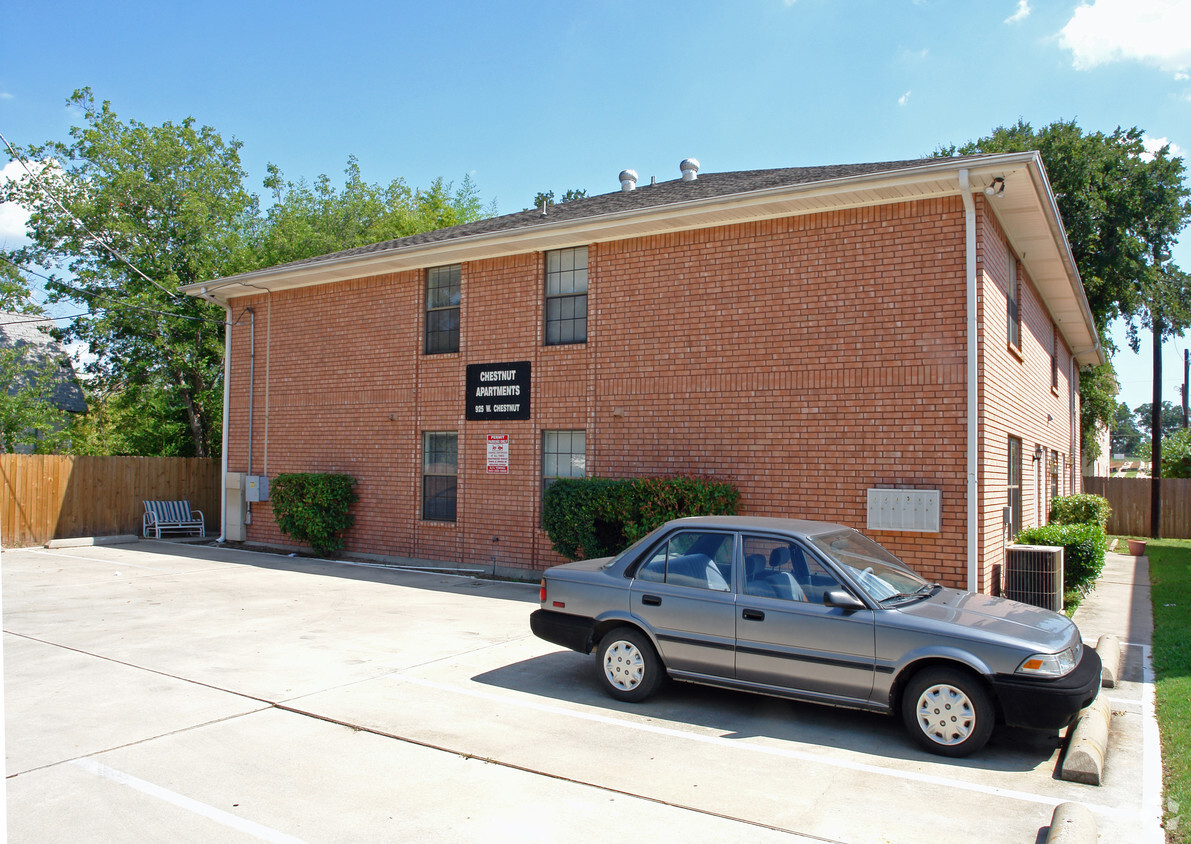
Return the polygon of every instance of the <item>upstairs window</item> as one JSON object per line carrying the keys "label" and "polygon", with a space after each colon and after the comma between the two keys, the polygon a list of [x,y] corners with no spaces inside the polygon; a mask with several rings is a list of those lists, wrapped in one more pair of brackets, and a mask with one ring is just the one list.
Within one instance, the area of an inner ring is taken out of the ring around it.
{"label": "upstairs window", "polygon": [[426,289],[425,354],[455,353],[459,352],[459,340],[461,285],[461,266],[459,264],[428,269],[426,275]]}
{"label": "upstairs window", "polygon": [[569,248],[546,252],[545,315],[545,345],[585,343],[587,336],[588,247]]}
{"label": "upstairs window", "polygon": [[1006,290],[1007,298],[1007,333],[1009,345],[1021,349],[1021,336],[1020,293],[1016,259],[1011,248],[1007,247],[1007,286]]}
{"label": "upstairs window", "polygon": [[1058,347],[1057,328],[1052,322],[1052,338],[1051,361],[1051,389],[1057,391],[1059,385],[1058,372]]}

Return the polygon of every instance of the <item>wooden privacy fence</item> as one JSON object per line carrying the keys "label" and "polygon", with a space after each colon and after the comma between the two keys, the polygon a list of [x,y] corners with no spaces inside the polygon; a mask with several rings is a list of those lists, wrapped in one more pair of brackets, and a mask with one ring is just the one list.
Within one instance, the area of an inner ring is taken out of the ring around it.
{"label": "wooden privacy fence", "polygon": [[[1113,508],[1108,525],[1108,532],[1115,535],[1150,536],[1151,478],[1121,478],[1083,477],[1084,492],[1104,496]],[[1161,535],[1166,538],[1191,538],[1191,479],[1167,479],[1161,481],[1162,504]]]}
{"label": "wooden privacy fence", "polygon": [[141,533],[143,501],[186,499],[206,516],[207,535],[218,535],[220,529],[221,465],[219,459],[138,457],[76,457],[53,455],[0,454],[0,544],[8,548],[44,544],[52,539]]}

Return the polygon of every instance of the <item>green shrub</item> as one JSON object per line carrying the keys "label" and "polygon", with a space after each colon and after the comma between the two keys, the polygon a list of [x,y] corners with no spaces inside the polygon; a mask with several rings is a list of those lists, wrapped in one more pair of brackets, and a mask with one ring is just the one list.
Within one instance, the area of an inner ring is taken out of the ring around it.
{"label": "green shrub", "polygon": [[558,479],[546,491],[543,507],[543,523],[555,550],[569,559],[590,559],[613,555],[670,519],[686,516],[735,514],[739,501],[739,492],[732,484],[681,476],[668,478],[615,479],[595,478]]}
{"label": "green shrub", "polygon": [[1052,524],[1024,529],[1019,533],[1015,541],[1019,544],[1050,546],[1060,546],[1064,548],[1064,589],[1084,595],[1088,593],[1103,570],[1107,545],[1107,536],[1102,525],[1093,523],[1077,524]]}
{"label": "green shrub", "polygon": [[1060,524],[1098,524],[1106,529],[1111,507],[1107,499],[1093,494],[1076,494],[1067,496],[1056,497],[1051,500],[1050,522]]}
{"label": "green shrub", "polygon": [[279,474],[271,483],[270,501],[275,519],[281,531],[296,541],[308,544],[320,555],[330,555],[341,550],[344,544],[342,534],[354,524],[354,518],[349,511],[351,506],[358,498],[353,488],[357,482],[352,476],[342,474],[308,473]]}

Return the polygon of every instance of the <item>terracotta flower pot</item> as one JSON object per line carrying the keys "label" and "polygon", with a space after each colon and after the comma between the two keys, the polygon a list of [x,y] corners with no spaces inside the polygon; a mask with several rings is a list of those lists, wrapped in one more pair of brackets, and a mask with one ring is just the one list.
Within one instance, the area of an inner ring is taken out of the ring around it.
{"label": "terracotta flower pot", "polygon": [[1145,554],[1146,544],[1146,540],[1141,540],[1127,539],[1129,554],[1133,556],[1141,556]]}

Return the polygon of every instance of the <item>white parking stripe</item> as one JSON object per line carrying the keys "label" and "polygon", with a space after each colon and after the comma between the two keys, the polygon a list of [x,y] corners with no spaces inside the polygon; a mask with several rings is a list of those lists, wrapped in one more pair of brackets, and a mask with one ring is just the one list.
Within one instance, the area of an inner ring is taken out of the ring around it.
{"label": "white parking stripe", "polygon": [[[820,755],[786,748],[773,747],[717,736],[686,732],[669,728],[572,710],[556,706],[518,699],[395,673],[391,677],[411,684],[547,713],[670,737],[787,758],[885,777],[915,781],[930,785],[956,789],[1053,807],[1065,802],[1071,802],[1069,798],[1053,797],[984,785],[906,770],[888,768],[847,760],[826,758]],[[1128,819],[1137,817],[1136,812],[1076,800],[1099,814]]]}
{"label": "white parking stripe", "polygon": [[70,764],[103,778],[137,790],[214,821],[262,840],[279,844],[305,844],[303,840],[253,822],[155,785],[87,758],[72,760]]}

